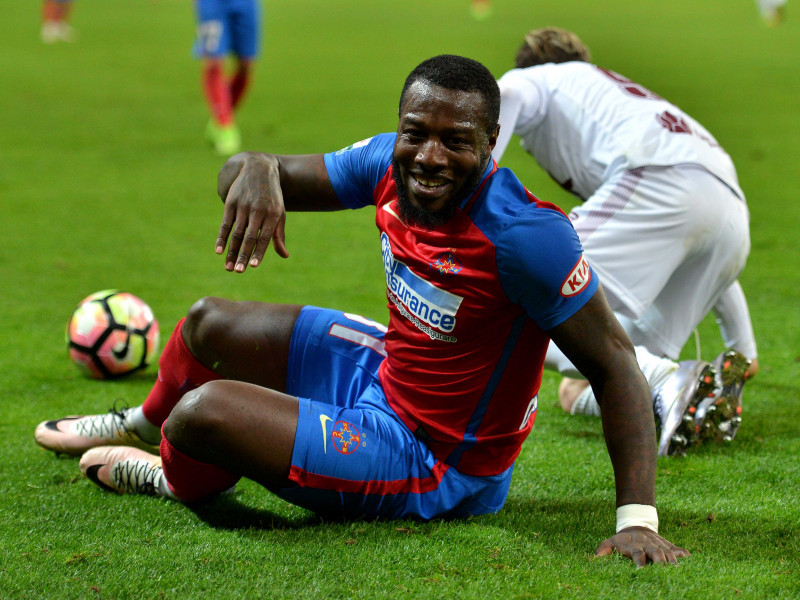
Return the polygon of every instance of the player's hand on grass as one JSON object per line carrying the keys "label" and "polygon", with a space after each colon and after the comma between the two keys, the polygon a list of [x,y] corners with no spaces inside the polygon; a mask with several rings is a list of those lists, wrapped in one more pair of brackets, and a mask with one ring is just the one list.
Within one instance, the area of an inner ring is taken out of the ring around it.
{"label": "player's hand on grass", "polygon": [[225,263],[226,270],[241,273],[249,266],[256,267],[261,263],[271,240],[277,254],[285,259],[289,256],[285,243],[285,221],[286,217],[277,159],[271,155],[249,152],[233,155],[221,168],[218,178],[218,193],[224,204],[224,212],[215,250],[222,255],[228,245]]}
{"label": "player's hand on grass", "polygon": [[676,564],[678,558],[687,557],[691,555],[688,551],[673,544],[648,528],[642,527],[630,527],[620,531],[615,535],[603,541],[595,551],[595,557],[607,556],[615,552],[628,557],[639,567],[644,567],[648,562],[657,563],[669,563]]}

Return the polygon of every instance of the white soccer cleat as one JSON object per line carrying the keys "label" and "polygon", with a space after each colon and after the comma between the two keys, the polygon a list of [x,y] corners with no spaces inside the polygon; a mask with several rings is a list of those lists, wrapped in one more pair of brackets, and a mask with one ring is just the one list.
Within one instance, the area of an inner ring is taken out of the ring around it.
{"label": "white soccer cleat", "polygon": [[37,443],[47,450],[70,455],[81,455],[87,450],[98,446],[119,445],[132,446],[152,451],[155,446],[143,440],[134,430],[128,419],[130,409],[112,410],[105,414],[85,416],[70,416],[55,420],[45,421],[37,426],[34,436]]}
{"label": "white soccer cleat", "polygon": [[42,26],[40,33],[41,40],[47,44],[52,44],[58,42],[75,42],[77,39],[77,33],[73,27],[67,23],[62,21],[45,21]]}
{"label": "white soccer cleat", "polygon": [[699,404],[710,395],[713,396],[716,385],[714,368],[710,363],[703,361],[684,361],[679,363],[678,369],[667,379],[654,396],[654,409],[659,437],[658,456],[666,456],[683,453],[687,448],[698,442],[694,415]]}
{"label": "white soccer cleat", "polygon": [[59,29],[59,39],[64,42],[72,43],[77,41],[77,32],[73,27],[66,23],[61,22]]}
{"label": "white soccer cleat", "polygon": [[90,449],[81,457],[80,466],[82,473],[102,488],[121,494],[141,494],[171,497],[163,473],[161,457],[137,448],[124,446],[103,446]]}
{"label": "white soccer cleat", "polygon": [[779,26],[785,18],[785,6],[779,6],[762,12],[762,17],[766,26],[773,28]]}
{"label": "white soccer cleat", "polygon": [[60,40],[60,28],[59,23],[52,21],[46,21],[42,26],[40,33],[40,36],[43,43],[48,44],[54,43]]}

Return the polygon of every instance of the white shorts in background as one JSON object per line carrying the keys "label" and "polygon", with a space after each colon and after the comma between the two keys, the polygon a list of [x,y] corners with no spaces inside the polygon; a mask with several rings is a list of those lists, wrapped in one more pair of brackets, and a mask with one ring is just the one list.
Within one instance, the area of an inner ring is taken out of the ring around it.
{"label": "white shorts in background", "polygon": [[610,305],[636,345],[643,345],[654,354],[676,359],[694,329],[711,309],[722,292],[734,282],[744,267],[750,249],[749,216],[746,204],[727,186],[700,166],[686,164],[666,167],[642,167],[622,172],[599,188],[592,197],[571,212],[570,217],[584,247],[585,255],[599,276]]}

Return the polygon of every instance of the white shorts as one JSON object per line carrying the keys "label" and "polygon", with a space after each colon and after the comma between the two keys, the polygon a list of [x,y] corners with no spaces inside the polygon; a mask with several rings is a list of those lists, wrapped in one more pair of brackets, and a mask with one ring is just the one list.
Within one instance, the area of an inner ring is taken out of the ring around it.
{"label": "white shorts", "polygon": [[654,354],[676,359],[694,329],[712,308],[719,297],[736,279],[744,267],[750,250],[749,215],[746,204],[726,185],[699,165],[684,164],[670,167],[642,167],[622,172],[605,183],[584,203],[573,210],[570,217],[584,247],[585,255],[599,276],[610,305],[636,345],[643,345]]}

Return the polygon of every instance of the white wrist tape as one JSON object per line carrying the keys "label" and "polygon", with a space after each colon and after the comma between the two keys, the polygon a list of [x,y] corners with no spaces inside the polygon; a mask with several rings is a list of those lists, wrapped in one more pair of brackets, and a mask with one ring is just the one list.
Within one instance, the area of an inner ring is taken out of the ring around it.
{"label": "white wrist tape", "polygon": [[650,505],[634,504],[630,504],[621,506],[616,509],[616,532],[629,527],[638,526],[645,527],[656,533],[658,532],[658,517],[656,508]]}

